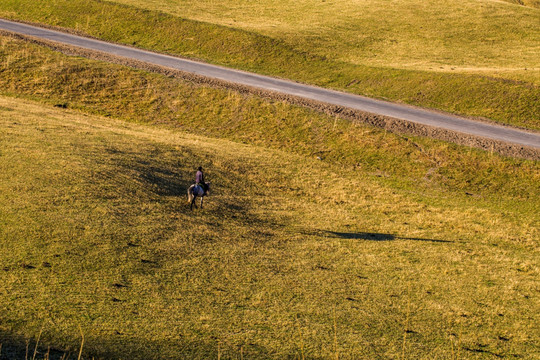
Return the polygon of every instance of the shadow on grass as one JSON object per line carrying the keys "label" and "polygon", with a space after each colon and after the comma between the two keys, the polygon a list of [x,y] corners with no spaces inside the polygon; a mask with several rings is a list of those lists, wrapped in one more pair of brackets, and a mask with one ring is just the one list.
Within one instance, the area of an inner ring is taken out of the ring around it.
{"label": "shadow on grass", "polygon": [[[147,190],[159,196],[177,196],[175,197],[187,196],[187,190],[194,181],[183,179],[177,168],[179,166],[175,164],[150,163],[147,159],[136,159],[120,164],[124,169],[123,171],[132,173],[133,178],[141,182]],[[195,169],[193,172],[193,180],[195,177]]]}
{"label": "shadow on grass", "polygon": [[[192,359],[197,360],[222,358],[237,359],[242,357],[256,359],[261,358],[266,359],[271,358],[273,352],[262,346],[252,343],[241,345],[224,346],[214,336],[194,341],[180,338],[175,341],[165,340],[150,340],[116,334],[108,337],[96,339],[89,339],[83,345],[81,360],[98,359],[131,359],[136,360],[181,359]],[[60,360],[77,359],[79,355],[80,345],[75,343],[67,346],[71,349],[62,350],[47,345],[43,338],[36,348],[36,339],[28,339],[0,330],[0,360]],[[297,358],[299,354],[291,354],[284,357],[288,359]],[[320,357],[306,356],[305,358],[311,360],[320,360]]]}
{"label": "shadow on grass", "polygon": [[441,243],[453,243],[453,241],[443,240],[438,239],[416,238],[397,236],[392,234],[378,233],[356,232],[341,232],[327,231],[323,231],[326,235],[337,238],[350,239],[356,239],[374,241],[385,241],[404,240],[419,241]]}
{"label": "shadow on grass", "polygon": [[157,195],[164,196],[178,196],[176,197],[184,196],[187,192],[187,190],[191,184],[189,181],[182,181],[177,174],[173,171],[152,166],[148,166],[148,167],[140,169],[140,178],[146,183],[150,185],[150,189]]}
{"label": "shadow on grass", "polygon": [[[111,145],[104,149],[109,161],[116,167],[116,171],[104,174],[105,180],[114,183],[120,186],[125,186],[129,184],[142,187],[145,191],[158,196],[174,196],[178,197],[186,195],[190,185],[194,183],[195,178],[196,164],[187,164],[184,162],[197,157],[188,149],[184,149],[180,152],[172,152],[168,149],[156,145],[152,146],[147,144],[135,150],[118,148]],[[192,169],[193,178],[192,181],[184,178],[187,169]]]}
{"label": "shadow on grass", "polygon": [[0,331],[0,360],[18,360],[31,359],[33,358],[37,360],[44,359],[54,360],[59,359],[66,359],[69,354],[66,352],[51,347],[39,346],[36,349],[36,343],[35,339],[25,339],[19,336],[10,335]]}

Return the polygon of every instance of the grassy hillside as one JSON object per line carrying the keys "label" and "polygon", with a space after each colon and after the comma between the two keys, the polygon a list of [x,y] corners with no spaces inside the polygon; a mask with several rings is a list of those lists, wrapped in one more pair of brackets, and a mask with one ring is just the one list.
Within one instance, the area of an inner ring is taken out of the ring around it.
{"label": "grassy hillside", "polygon": [[[183,132],[120,122],[29,102],[0,97],[0,222],[0,282],[0,328],[5,350],[15,334],[35,339],[43,328],[40,342],[59,350],[77,353],[83,333],[86,356],[125,358],[339,358],[477,358],[538,356],[538,324],[538,212],[515,219],[510,208],[493,209],[463,197],[431,199],[400,193],[379,182],[376,176],[282,151],[191,135]],[[199,163],[206,167],[214,189],[205,209],[190,212],[183,196]]]}
{"label": "grassy hillside", "polygon": [[[458,3],[447,1],[430,4],[419,2],[413,8],[409,2],[394,2],[392,8],[372,0],[359,8],[355,2],[323,2],[318,7],[306,2],[285,2],[279,6],[265,2],[249,5],[244,2],[174,2],[144,2],[145,7],[152,6],[152,11],[105,1],[49,1],[7,0],[0,3],[0,16],[70,28],[104,39],[205,60],[211,62],[367,95],[473,116],[485,117],[504,123],[540,130],[540,89],[538,79],[538,10],[499,2],[464,2]],[[392,15],[380,14],[383,8]],[[129,4],[144,5],[129,0]]]}
{"label": "grassy hillside", "polygon": [[[227,91],[208,88],[181,80],[84,59],[68,57],[37,46],[0,37],[0,233],[0,337],[4,354],[21,337],[24,358],[24,339],[37,339],[41,329],[40,342],[62,352],[78,353],[83,332],[86,357],[150,358],[454,358],[539,357],[538,247],[540,162],[510,159],[433,140],[402,136],[324,116],[309,110]],[[189,212],[184,195],[198,165],[204,166],[214,188],[204,210]]]}
{"label": "grassy hillside", "polygon": [[443,189],[445,193],[462,195],[467,192],[482,197],[492,197],[514,203],[518,210],[526,205],[523,200],[535,199],[540,175],[537,162],[507,159],[441,142],[413,137],[388,134],[384,131],[333,118],[281,102],[265,101],[253,96],[246,96],[235,92],[209,88],[178,79],[84,59],[66,56],[41,47],[0,36],[0,93],[38,99],[54,105],[141,123],[166,124],[195,134],[216,137],[289,151],[313,158],[320,158],[343,167],[377,174],[397,188],[413,192],[426,191],[439,195],[439,190]]}
{"label": "grassy hillside", "polygon": [[537,25],[540,18],[540,12],[535,9],[514,6],[495,1],[469,0],[458,2],[447,0],[438,1],[402,0],[389,2],[384,0],[354,1],[346,0],[322,1],[305,0],[257,1],[202,1],[190,0],[186,1],[160,0],[151,1],[137,0],[114,0],[113,2],[164,12],[181,17],[245,30],[280,40],[296,49],[346,63],[383,67],[432,71],[498,74],[504,78],[516,78],[533,80],[540,85],[539,50],[540,32]]}

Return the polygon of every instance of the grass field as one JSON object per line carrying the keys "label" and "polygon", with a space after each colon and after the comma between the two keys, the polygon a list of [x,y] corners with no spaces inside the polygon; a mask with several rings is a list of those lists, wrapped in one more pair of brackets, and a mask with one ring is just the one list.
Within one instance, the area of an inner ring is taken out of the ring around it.
{"label": "grass field", "polygon": [[[491,209],[483,199],[473,202],[465,197],[431,199],[399,192],[380,183],[377,177],[289,153],[153,127],[134,125],[4,97],[0,98],[2,141],[0,162],[1,256],[1,330],[35,339],[42,328],[41,342],[76,354],[83,331],[87,356],[123,358],[287,358],[346,358],[489,358],[495,355],[511,358],[538,356],[538,213],[514,219],[510,209]],[[204,209],[190,212],[183,196],[198,164],[205,166],[215,188]]]}
{"label": "grass field", "polygon": [[[401,136],[326,116],[302,108],[113,65],[63,55],[3,36],[0,40],[0,266],[0,334],[4,355],[16,339],[26,339],[41,340],[40,359],[48,346],[77,355],[83,333],[85,358],[376,358],[533,358],[539,356],[539,230],[540,163],[518,160],[427,139]],[[214,189],[204,208],[190,213],[184,195],[198,165],[204,166]]]}
{"label": "grass field", "polygon": [[[5,0],[0,5],[0,16],[69,28],[108,40],[181,55],[211,62],[375,97],[433,108],[474,117],[483,117],[507,124],[540,130],[540,85],[539,81],[540,33],[538,29],[539,9],[496,1],[439,2],[435,3],[403,1],[392,2],[392,7],[375,0],[365,2],[335,1],[322,2],[314,7],[309,1],[276,2],[188,1],[183,2],[122,0],[126,5],[103,1],[85,1]],[[144,6],[148,11],[135,6]]]}
{"label": "grass field", "polygon": [[26,97],[46,102],[52,105],[77,109],[82,111],[141,123],[164,124],[196,134],[215,137],[288,151],[312,158],[319,157],[330,163],[379,174],[399,188],[415,192],[419,190],[432,192],[438,197],[441,189],[449,194],[469,192],[481,196],[494,197],[515,203],[520,209],[522,200],[534,199],[538,189],[538,166],[536,162],[507,159],[445,143],[411,136],[399,136],[327,116],[281,102],[265,101],[256,97],[196,85],[187,81],[113,65],[63,55],[41,47],[0,36],[0,94]]}
{"label": "grass field", "polygon": [[478,73],[530,81],[540,84],[540,56],[538,23],[540,19],[540,9],[507,4],[503,2],[470,0],[458,2],[448,0],[438,1],[403,0],[390,2],[383,0],[355,1],[345,0],[321,1],[306,0],[256,1],[190,1],[156,0],[152,1],[134,0],[113,0],[115,2],[168,13],[185,18],[241,29],[280,40],[297,50],[311,53],[340,62],[379,67],[433,71]]}
{"label": "grass field", "polygon": [[[83,358],[176,359],[381,359],[532,359],[540,357],[540,244],[540,162],[515,159],[416,136],[393,134],[281,102],[204,86],[180,79],[56,53],[48,49],[0,35],[0,359],[31,359],[37,339],[41,345],[35,359],[66,357],[76,358],[82,344]],[[0,3],[0,16],[61,26],[106,39],[350,91],[540,129],[538,1],[467,1],[463,2],[377,1],[277,1],[155,1],[5,0]],[[184,194],[201,164],[213,186],[204,208],[190,212]]]}

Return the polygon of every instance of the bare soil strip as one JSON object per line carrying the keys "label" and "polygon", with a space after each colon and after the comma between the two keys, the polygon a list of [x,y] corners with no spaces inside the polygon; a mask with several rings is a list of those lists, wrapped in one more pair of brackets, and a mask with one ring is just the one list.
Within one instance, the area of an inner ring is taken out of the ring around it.
{"label": "bare soil strip", "polygon": [[185,79],[197,83],[214,87],[230,89],[307,107],[333,115],[373,125],[393,132],[420,135],[500,153],[509,156],[536,160],[540,159],[540,133],[496,125],[486,122],[467,119],[443,113],[375,100],[359,96],[315,87],[206,64],[120,45],[113,44],[93,39],[8,21],[0,19],[0,34],[9,35],[46,46],[69,55],[75,55],[115,63]]}

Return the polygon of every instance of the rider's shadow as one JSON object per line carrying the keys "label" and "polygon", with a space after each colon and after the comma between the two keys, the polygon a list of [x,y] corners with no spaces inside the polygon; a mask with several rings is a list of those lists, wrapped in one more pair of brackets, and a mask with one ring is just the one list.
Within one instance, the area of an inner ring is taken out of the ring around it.
{"label": "rider's shadow", "polygon": [[422,238],[404,237],[391,234],[379,233],[355,232],[342,232],[326,231],[322,231],[328,236],[346,239],[354,239],[374,241],[386,241],[403,240],[420,241],[442,243],[452,243],[453,241],[444,240],[436,239]]}

